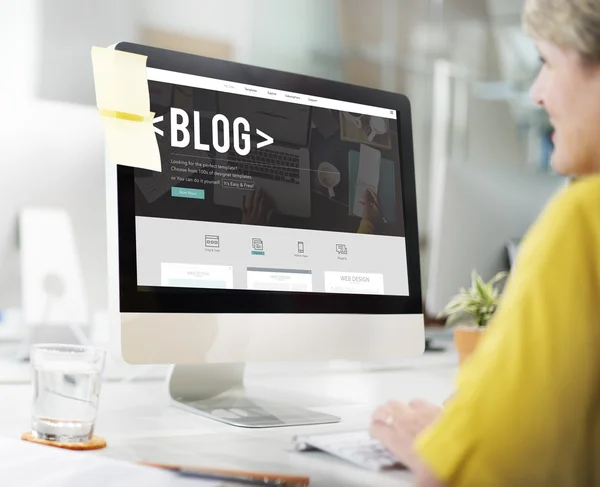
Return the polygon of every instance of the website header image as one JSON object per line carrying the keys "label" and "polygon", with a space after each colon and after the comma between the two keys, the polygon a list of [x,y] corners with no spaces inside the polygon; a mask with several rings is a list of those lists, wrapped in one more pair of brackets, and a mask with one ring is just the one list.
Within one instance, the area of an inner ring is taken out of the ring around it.
{"label": "website header image", "polygon": [[155,126],[162,162],[162,173],[136,169],[136,215],[141,216],[353,233],[368,233],[390,236],[404,236],[397,119],[321,107],[317,98],[312,98],[313,105],[287,101],[272,90],[274,99],[150,80],[151,111],[155,112]]}

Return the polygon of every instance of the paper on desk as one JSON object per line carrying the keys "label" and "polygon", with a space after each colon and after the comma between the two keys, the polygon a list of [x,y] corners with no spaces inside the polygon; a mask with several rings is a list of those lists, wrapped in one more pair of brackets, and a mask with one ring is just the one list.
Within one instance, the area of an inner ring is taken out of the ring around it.
{"label": "paper on desk", "polygon": [[381,152],[365,144],[361,144],[360,148],[359,163],[357,179],[355,191],[353,214],[361,218],[363,214],[365,192],[367,189],[376,195],[378,191],[381,159]]}
{"label": "paper on desk", "polygon": [[93,46],[91,51],[97,104],[104,128],[110,159],[115,164],[157,171],[161,171],[160,154],[154,131],[153,121],[154,115],[150,110],[150,101],[146,69],[146,56]]}
{"label": "paper on desk", "polygon": [[111,459],[96,452],[76,452],[10,439],[0,439],[0,484],[4,487],[107,487],[222,487],[224,483],[182,477],[168,471],[139,465],[132,463]]}

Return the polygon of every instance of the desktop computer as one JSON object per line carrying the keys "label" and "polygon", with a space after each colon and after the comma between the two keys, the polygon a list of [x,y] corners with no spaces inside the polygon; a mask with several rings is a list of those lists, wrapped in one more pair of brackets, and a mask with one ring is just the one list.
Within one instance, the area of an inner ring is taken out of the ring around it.
{"label": "desktop computer", "polygon": [[146,56],[151,111],[155,113],[155,130],[163,169],[157,172],[106,163],[110,319],[115,328],[119,353],[131,364],[173,364],[168,382],[169,394],[177,404],[208,417],[237,426],[262,427],[337,422],[339,418],[253,397],[243,383],[247,363],[262,362],[351,360],[358,361],[389,360],[422,354],[424,347],[424,324],[422,308],[410,103],[404,95],[123,42],[113,49]]}
{"label": "desktop computer", "polygon": [[96,108],[52,101],[32,100],[24,102],[7,101],[10,118],[2,127],[0,150],[2,209],[0,213],[0,310],[14,310],[15,323],[2,325],[0,340],[50,341],[81,340],[80,330],[89,338],[90,325],[94,315],[106,314],[107,306],[106,279],[106,245],[104,167],[104,146],[102,128]]}
{"label": "desktop computer", "polygon": [[474,163],[448,164],[437,175],[435,199],[432,203],[433,230],[430,242],[429,283],[426,295],[426,311],[432,315],[440,314],[450,300],[462,287],[467,288],[470,284],[472,270],[477,270],[485,280],[491,279],[497,272],[509,271],[516,256],[517,244],[524,236],[552,196],[568,182],[564,177],[526,167],[505,166],[500,167]]}

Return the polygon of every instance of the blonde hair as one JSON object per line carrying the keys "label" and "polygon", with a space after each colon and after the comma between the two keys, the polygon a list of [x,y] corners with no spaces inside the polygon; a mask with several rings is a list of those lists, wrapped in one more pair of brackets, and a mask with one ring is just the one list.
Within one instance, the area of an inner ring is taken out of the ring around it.
{"label": "blonde hair", "polygon": [[548,41],[562,47],[574,49],[586,60],[600,63],[600,0],[526,0],[523,15],[523,27],[526,33],[535,39]]}

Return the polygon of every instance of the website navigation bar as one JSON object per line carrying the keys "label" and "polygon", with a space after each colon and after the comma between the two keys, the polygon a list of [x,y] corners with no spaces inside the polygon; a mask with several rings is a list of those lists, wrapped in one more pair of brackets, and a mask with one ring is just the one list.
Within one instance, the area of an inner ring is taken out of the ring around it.
{"label": "website navigation bar", "polygon": [[193,75],[162,70],[154,68],[147,68],[147,80],[168,83],[173,83],[178,85],[229,93],[284,102],[299,104],[353,113],[357,113],[391,119],[396,119],[396,111],[388,108],[377,107],[338,100],[291,92],[282,91],[269,88],[244,84]]}

